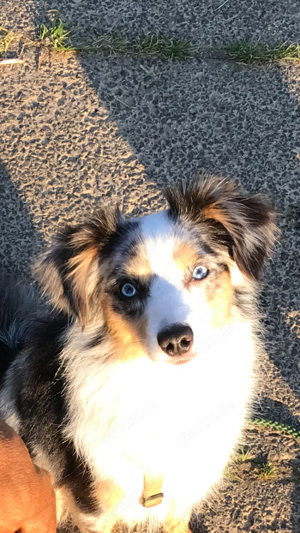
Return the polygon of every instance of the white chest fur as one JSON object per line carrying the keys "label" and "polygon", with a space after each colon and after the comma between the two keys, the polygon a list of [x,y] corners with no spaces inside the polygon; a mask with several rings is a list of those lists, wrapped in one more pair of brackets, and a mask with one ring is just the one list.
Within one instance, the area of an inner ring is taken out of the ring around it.
{"label": "white chest fur", "polygon": [[69,394],[70,423],[66,430],[66,437],[76,436],[75,445],[77,450],[87,461],[97,478],[109,480],[122,488],[127,499],[136,494],[136,499],[133,504],[124,506],[122,513],[129,521],[142,512],[142,506],[137,507],[136,503],[142,492],[144,474],[163,475],[164,505],[153,508],[152,513],[164,513],[171,498],[183,501],[185,506],[190,506],[204,497],[208,490],[220,477],[242,428],[252,390],[252,371],[254,352],[250,324],[241,323],[229,326],[203,347],[201,354],[188,364],[179,366],[154,363],[146,357],[127,363],[101,363],[110,348],[109,343],[101,348],[101,355],[93,350],[83,356],[78,351],[72,349],[72,342],[64,356],[70,385]]}

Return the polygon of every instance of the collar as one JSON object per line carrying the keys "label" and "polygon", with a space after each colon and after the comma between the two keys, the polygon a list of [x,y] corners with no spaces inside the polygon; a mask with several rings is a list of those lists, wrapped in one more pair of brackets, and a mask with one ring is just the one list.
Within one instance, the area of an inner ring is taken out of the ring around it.
{"label": "collar", "polygon": [[155,476],[157,477],[146,475],[148,476],[144,476],[144,483],[142,496],[140,502],[145,508],[149,508],[158,505],[162,502],[164,495],[162,492],[163,476]]}

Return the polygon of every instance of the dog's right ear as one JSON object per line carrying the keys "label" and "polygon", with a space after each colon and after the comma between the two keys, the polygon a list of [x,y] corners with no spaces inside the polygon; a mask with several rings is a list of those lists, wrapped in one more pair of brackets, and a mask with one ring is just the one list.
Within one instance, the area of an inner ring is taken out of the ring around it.
{"label": "dog's right ear", "polygon": [[82,327],[84,327],[89,313],[89,303],[90,297],[96,287],[98,280],[98,264],[100,251],[108,242],[112,234],[116,231],[118,224],[121,220],[121,215],[118,209],[112,210],[100,210],[87,221],[75,227],[66,226],[57,236],[53,246],[40,257],[34,268],[34,272],[38,278],[44,290],[50,297],[55,306],[80,320]]}
{"label": "dog's right ear", "polygon": [[243,195],[233,181],[223,180],[213,177],[209,178],[204,175],[201,180],[197,179],[181,183],[179,187],[169,187],[165,193],[169,204],[169,214],[175,221],[178,217],[191,223],[200,230],[205,227],[211,231],[212,242],[218,242],[227,247],[229,254],[241,271],[251,279],[258,281],[265,260],[271,250],[278,231],[275,225],[275,219],[276,213],[266,200],[257,195],[249,196]]}

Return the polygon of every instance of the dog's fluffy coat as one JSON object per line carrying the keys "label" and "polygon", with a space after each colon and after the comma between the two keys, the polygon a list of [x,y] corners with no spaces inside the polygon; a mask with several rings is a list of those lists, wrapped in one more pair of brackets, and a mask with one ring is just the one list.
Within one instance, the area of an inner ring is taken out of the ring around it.
{"label": "dog's fluffy coat", "polygon": [[[59,234],[53,247],[42,256],[36,266],[36,272],[44,289],[50,296],[57,311],[42,316],[36,311],[31,297],[13,297],[2,288],[0,348],[2,361],[2,376],[0,415],[16,429],[27,445],[36,463],[52,472],[58,497],[58,517],[61,524],[70,519],[84,532],[109,531],[119,519],[131,525],[141,521],[154,525],[164,524],[166,531],[187,531],[190,513],[218,480],[240,435],[253,393],[254,362],[258,354],[256,303],[257,281],[265,259],[273,244],[275,228],[273,209],[258,196],[241,196],[232,182],[205,179],[167,190],[169,209],[140,219],[124,220],[118,210],[100,210],[91,218],[77,227],[68,227]],[[186,357],[173,357],[162,350],[157,341],[159,331],[173,324],[186,324],[193,330],[194,342]],[[140,504],[145,480],[162,478],[163,502],[149,509]],[[200,264],[208,274],[201,280],[194,279],[193,271]],[[123,287],[129,282],[136,292],[132,298],[123,294]]]}

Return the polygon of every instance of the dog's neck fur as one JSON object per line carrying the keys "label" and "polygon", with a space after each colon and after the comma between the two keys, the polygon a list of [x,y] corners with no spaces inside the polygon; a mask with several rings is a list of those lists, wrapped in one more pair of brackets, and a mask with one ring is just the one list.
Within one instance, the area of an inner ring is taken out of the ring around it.
{"label": "dog's neck fur", "polygon": [[[74,324],[68,334],[68,343],[61,356],[68,375],[69,422],[65,431],[65,438],[73,438],[76,434],[75,447],[78,453],[86,459],[96,475],[119,479],[117,458],[127,464],[129,474],[131,468],[137,472],[154,471],[160,474],[172,467],[177,455],[182,453],[184,447],[178,445],[178,439],[198,421],[215,415],[222,406],[215,404],[215,398],[222,398],[226,409],[226,401],[235,404],[235,398],[248,395],[244,391],[252,388],[251,369],[255,350],[250,323],[241,322],[226,327],[204,347],[203,353],[186,365],[178,366],[153,363],[144,352],[137,357],[120,363],[122,356],[121,350],[109,336],[101,343],[101,351],[96,347],[86,350],[87,341],[91,336],[91,330],[81,331],[79,324]],[[224,383],[224,365],[232,379]],[[207,383],[204,378],[208,375],[214,375],[214,383]],[[239,365],[239,383],[235,379],[235,369]],[[105,472],[105,464],[109,464],[109,471]]]}

